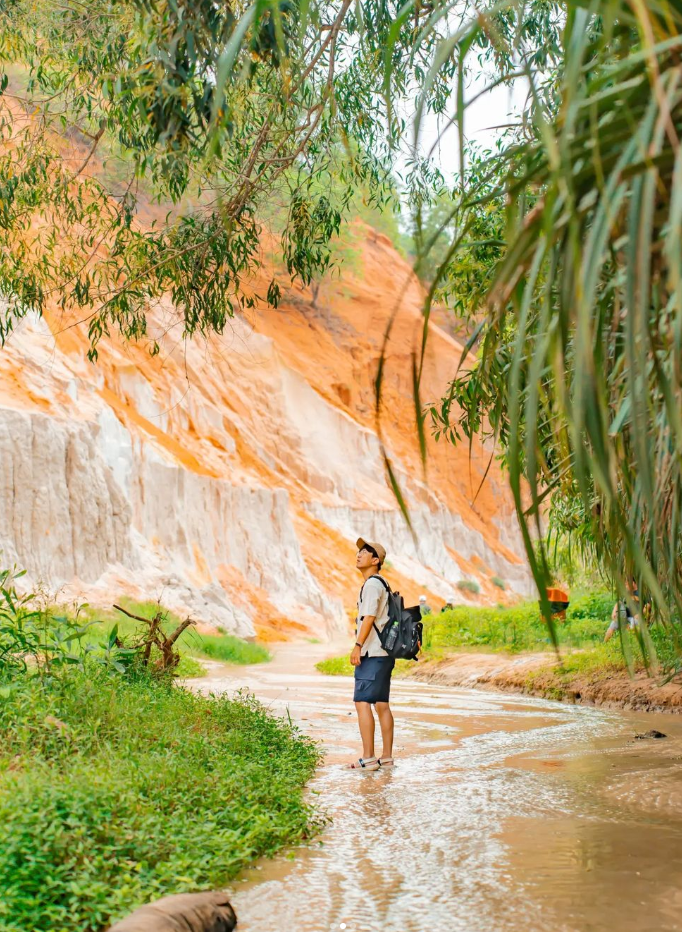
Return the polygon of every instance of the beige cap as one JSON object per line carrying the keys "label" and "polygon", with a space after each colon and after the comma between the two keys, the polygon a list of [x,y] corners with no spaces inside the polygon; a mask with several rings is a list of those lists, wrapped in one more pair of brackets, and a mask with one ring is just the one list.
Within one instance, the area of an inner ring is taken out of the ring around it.
{"label": "beige cap", "polygon": [[358,538],[356,543],[358,550],[359,550],[366,546],[371,547],[376,553],[381,563],[384,564],[386,557],[386,550],[382,545],[376,542],[368,541],[362,538]]}

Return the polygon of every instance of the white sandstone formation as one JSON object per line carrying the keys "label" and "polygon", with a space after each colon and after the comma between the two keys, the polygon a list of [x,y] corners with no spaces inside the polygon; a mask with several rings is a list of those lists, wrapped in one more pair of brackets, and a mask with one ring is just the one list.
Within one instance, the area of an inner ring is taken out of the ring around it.
{"label": "white sandstone formation", "polygon": [[[482,601],[500,598],[499,591],[484,589],[492,573],[503,578],[511,591],[525,596],[532,590],[508,493],[494,469],[484,515],[472,506],[465,476],[465,452],[436,449],[438,480],[428,485],[420,471],[412,428],[399,410],[409,410],[409,384],[402,376],[393,381],[387,447],[409,499],[416,539],[408,531],[386,480],[380,443],[371,421],[371,391],[377,342],[382,333],[357,338],[358,324],[341,313],[357,314],[357,304],[336,296],[334,332],[312,317],[301,300],[280,318],[263,312],[252,327],[236,320],[229,336],[207,342],[164,337],[159,358],[111,339],[102,344],[97,364],[86,362],[87,341],[80,328],[65,330],[58,321],[23,320],[0,354],[0,564],[26,567],[31,584],[42,584],[61,598],[107,603],[123,594],[160,601],[171,609],[249,638],[269,627],[327,635],[344,630],[355,593],[354,542],[358,534],[384,542],[407,599],[424,589],[437,599],[445,597],[459,579],[473,572],[484,585]],[[443,377],[437,372],[432,383],[437,391]],[[442,352],[452,351],[443,337]]]}

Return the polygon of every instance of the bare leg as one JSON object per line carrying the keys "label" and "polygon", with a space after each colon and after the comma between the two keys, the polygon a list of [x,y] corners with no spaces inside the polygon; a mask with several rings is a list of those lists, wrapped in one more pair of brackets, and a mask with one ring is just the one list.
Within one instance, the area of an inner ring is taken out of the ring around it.
{"label": "bare leg", "polygon": [[375,722],[370,703],[366,702],[355,702],[358,719],[359,728],[363,746],[363,759],[374,758],[374,744]]}
{"label": "bare leg", "polygon": [[376,702],[376,709],[379,720],[381,730],[383,746],[381,756],[381,758],[391,758],[393,750],[394,726],[394,719],[388,702]]}

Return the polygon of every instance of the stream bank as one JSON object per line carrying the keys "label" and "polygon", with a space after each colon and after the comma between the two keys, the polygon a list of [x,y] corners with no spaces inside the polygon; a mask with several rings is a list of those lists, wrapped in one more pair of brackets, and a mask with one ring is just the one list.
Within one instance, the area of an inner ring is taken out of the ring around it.
{"label": "stream bank", "polygon": [[[391,698],[396,720],[396,766],[391,770],[363,774],[343,769],[358,753],[357,723],[352,705],[352,683],[347,677],[320,675],[313,666],[327,652],[322,645],[286,644],[269,664],[218,671],[192,686],[206,693],[251,691],[275,713],[290,718],[325,747],[326,757],[309,787],[311,800],[331,819],[325,832],[311,843],[257,864],[231,884],[228,893],[239,919],[239,932],[271,932],[282,927],[304,932],[422,932],[426,929],[452,932],[597,932],[615,927],[621,932],[682,932],[682,721],[674,717],[583,707],[524,696],[449,687],[405,677],[394,681]],[[667,734],[665,741],[633,740],[654,728]]]}
{"label": "stream bank", "polygon": [[519,654],[515,655],[464,652],[450,655],[440,660],[422,661],[409,673],[409,678],[444,686],[492,689],[529,695],[577,704],[584,704],[607,708],[654,712],[682,713],[682,683],[678,680],[662,685],[653,677],[649,677],[644,673],[637,673],[632,677],[622,670],[596,670],[580,673],[563,671],[560,662],[547,653]]}

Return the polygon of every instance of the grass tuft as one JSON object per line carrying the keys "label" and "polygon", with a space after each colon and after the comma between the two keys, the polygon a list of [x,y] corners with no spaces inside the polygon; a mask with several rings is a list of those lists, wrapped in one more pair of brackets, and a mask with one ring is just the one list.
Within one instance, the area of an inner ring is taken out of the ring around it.
{"label": "grass tuft", "polygon": [[183,653],[177,666],[173,671],[179,678],[184,679],[203,677],[208,673],[207,669],[198,659]]}
{"label": "grass tuft", "polygon": [[235,664],[255,664],[269,661],[271,656],[268,650],[260,644],[248,642],[231,635],[210,635],[193,633],[188,639],[187,649],[191,653],[197,652],[198,656]]}
{"label": "grass tuft", "polygon": [[315,666],[318,671],[327,675],[345,675],[349,676],[353,675],[354,669],[349,660],[349,653],[344,655],[325,659],[319,662]]}
{"label": "grass tuft", "polygon": [[[354,668],[350,663],[349,654],[336,657],[328,658],[319,662],[315,666],[318,671],[327,675],[335,675],[354,676]],[[414,661],[408,660],[397,660],[395,667],[394,674],[399,676],[412,669],[414,665]]]}

